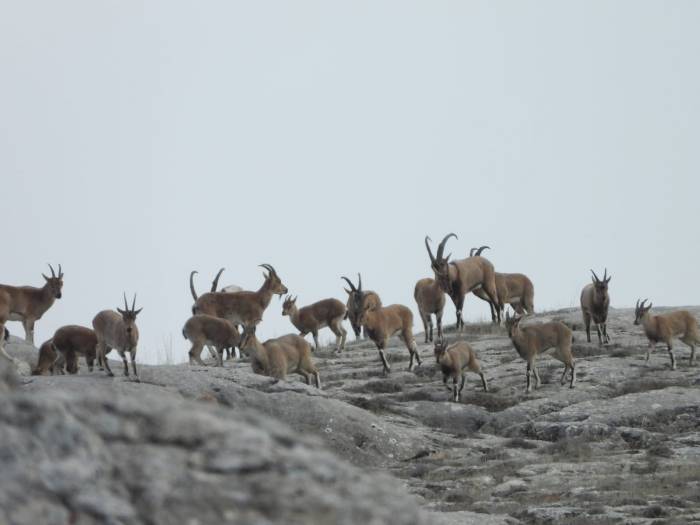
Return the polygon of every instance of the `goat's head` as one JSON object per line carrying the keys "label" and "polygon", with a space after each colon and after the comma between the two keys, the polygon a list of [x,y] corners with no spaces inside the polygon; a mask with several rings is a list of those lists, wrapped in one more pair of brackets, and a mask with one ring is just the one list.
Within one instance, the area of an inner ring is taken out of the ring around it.
{"label": "goat's head", "polygon": [[439,244],[436,257],[434,256],[430,248],[429,240],[431,241],[427,235],[425,238],[425,245],[431,260],[431,267],[434,271],[436,280],[445,293],[450,293],[451,287],[451,282],[449,274],[449,261],[451,254],[444,256],[444,250],[447,240],[451,237],[458,237],[453,233],[449,233]]}
{"label": "goat's head", "polygon": [[274,268],[269,264],[261,264],[259,266],[269,271],[267,274],[263,273],[267,287],[272,291],[272,293],[281,296],[288,293],[288,289],[282,282]]}
{"label": "goat's head", "polygon": [[598,277],[593,270],[591,270],[592,276],[592,281],[594,285],[596,293],[604,295],[607,294],[608,288],[608,284],[612,277],[607,275],[607,268],[605,268],[604,276],[602,280],[598,278]]}
{"label": "goat's head", "polygon": [[284,301],[283,305],[282,314],[284,316],[291,316],[296,306],[297,297],[287,296]]}
{"label": "goat's head", "polygon": [[510,316],[510,311],[506,311],[506,315],[505,324],[509,337],[512,338],[513,334],[517,329],[521,320],[522,320],[523,316],[519,315]]}
{"label": "goat's head", "polygon": [[437,363],[439,363],[445,352],[447,348],[448,344],[443,337],[440,337],[435,339],[434,346],[434,355]]}
{"label": "goat's head", "polygon": [[653,306],[652,302],[645,306],[645,304],[648,299],[641,301],[638,299],[636,304],[635,311],[635,319],[634,324],[637,325],[641,324],[643,318],[649,311]]}
{"label": "goat's head", "polygon": [[136,293],[130,308],[128,305],[126,296],[124,292],[124,303],[125,309],[123,310],[117,307],[117,310],[122,317],[122,319],[129,348],[134,348],[138,345],[139,333],[136,324],[136,319],[138,315],[142,310],[142,308],[135,310]]}
{"label": "goat's head", "polygon": [[59,263],[59,271],[57,276],[52,266],[49,263],[49,267],[51,271],[51,277],[49,277],[44,274],[42,274],[46,282],[45,286],[49,289],[51,293],[56,299],[60,299],[62,297],[63,275],[62,269]]}
{"label": "goat's head", "polygon": [[[362,289],[361,275],[358,272],[358,283],[357,288],[346,276],[340,277],[347,282],[351,290],[345,289],[349,296],[349,310],[352,314],[350,318],[355,317],[358,327],[355,331],[356,335],[359,335],[359,328],[363,314],[366,308],[365,301],[365,293]],[[352,329],[356,329],[354,325]]]}

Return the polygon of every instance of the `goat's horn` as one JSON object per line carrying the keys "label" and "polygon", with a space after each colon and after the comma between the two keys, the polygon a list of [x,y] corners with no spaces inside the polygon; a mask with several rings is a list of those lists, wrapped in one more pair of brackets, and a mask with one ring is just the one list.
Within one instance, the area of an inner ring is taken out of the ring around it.
{"label": "goat's horn", "polygon": [[342,275],[341,279],[345,280],[348,284],[353,292],[357,292],[357,288],[355,286],[347,277],[343,276]]}
{"label": "goat's horn", "polygon": [[442,261],[445,246],[447,241],[450,237],[455,237],[456,239],[458,238],[455,233],[451,233],[447,235],[446,235],[439,245],[438,248],[437,255],[437,259]]}
{"label": "goat's horn", "polygon": [[52,276],[52,278],[55,278],[56,276],[54,269],[53,269],[52,265],[47,263],[50,269]]}
{"label": "goat's horn", "polygon": [[218,283],[221,275],[225,269],[226,268],[221,268],[218,272],[215,278],[212,283],[211,292],[216,292],[218,287]]}

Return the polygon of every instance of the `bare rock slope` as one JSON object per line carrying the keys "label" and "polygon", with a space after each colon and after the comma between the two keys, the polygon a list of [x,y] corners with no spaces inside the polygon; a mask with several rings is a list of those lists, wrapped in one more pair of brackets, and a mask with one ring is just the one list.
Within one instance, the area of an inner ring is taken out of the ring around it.
{"label": "bare rock slope", "polygon": [[[85,524],[109,515],[124,523],[168,523],[163,507],[206,524],[213,521],[303,523],[417,523],[424,519],[431,523],[685,523],[700,519],[700,393],[697,366],[688,367],[689,353],[679,341],[676,350],[678,370],[670,370],[667,353],[660,348],[644,366],[645,341],[629,310],[611,310],[611,346],[586,343],[577,309],[540,314],[532,323],[557,318],[573,326],[579,383],[573,390],[559,384],[562,364],[545,356],[539,361],[542,388],[525,395],[525,367],[502,329],[483,325],[469,325],[462,336],[474,345],[493,392],[482,393],[478,376],[469,376],[461,404],[450,403],[434,364],[431,345],[420,345],[424,365],[407,373],[408,353],[397,341],[389,352],[394,372],[383,378],[376,350],[370,342],[352,343],[341,356],[326,349],[315,356],[326,388],[320,392],[292,378],[282,383],[251,374],[247,364],[227,362],[225,367],[143,366],[141,383],[82,370],[79,376],[22,378],[16,392],[4,396],[0,409],[3,457],[10,459],[16,492],[3,501],[7,483],[0,484],[0,509],[35,508],[38,504],[83,517]],[[295,485],[300,494],[276,506],[268,501],[277,490],[255,492],[261,486]],[[7,507],[12,501],[22,501],[22,487],[40,487],[31,505]],[[14,357],[35,359],[36,350],[7,345]],[[92,488],[78,500],[67,487],[86,483]],[[34,448],[16,448],[27,433]],[[248,461],[275,466],[249,468]]]}

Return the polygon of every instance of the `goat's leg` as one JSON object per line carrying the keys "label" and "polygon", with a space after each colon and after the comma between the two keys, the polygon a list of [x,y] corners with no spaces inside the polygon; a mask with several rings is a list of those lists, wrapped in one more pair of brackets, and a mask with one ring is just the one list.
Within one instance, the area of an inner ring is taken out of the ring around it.
{"label": "goat's leg", "polygon": [[676,362],[675,357],[673,353],[673,348],[671,343],[670,341],[667,343],[668,351],[671,361],[671,369],[674,370],[676,369]]}

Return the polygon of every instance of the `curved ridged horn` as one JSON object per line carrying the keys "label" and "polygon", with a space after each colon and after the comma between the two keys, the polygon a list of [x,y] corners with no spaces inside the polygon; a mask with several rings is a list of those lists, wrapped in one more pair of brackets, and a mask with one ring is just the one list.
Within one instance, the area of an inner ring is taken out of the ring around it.
{"label": "curved ridged horn", "polygon": [[345,276],[341,276],[341,279],[345,280],[348,284],[350,287],[352,292],[356,292],[358,291],[354,284],[346,277]]}
{"label": "curved ridged horn", "polygon": [[212,293],[217,291],[219,279],[225,268],[221,268],[218,272],[215,278],[212,283],[211,291]]}
{"label": "curved ridged horn", "polygon": [[191,272],[189,281],[190,283],[190,289],[194,300],[197,301],[198,297],[195,290],[193,280],[193,276],[199,272],[195,270]]}
{"label": "curved ridged horn", "polygon": [[429,241],[432,242],[432,241],[429,236],[426,235],[425,240],[425,245],[429,254],[431,262],[431,264],[435,263],[435,258],[430,248]]}
{"label": "curved ridged horn", "polygon": [[475,252],[478,249],[474,248],[471,248],[469,253],[469,257],[473,257]]}
{"label": "curved ridged horn", "polygon": [[600,280],[594,271],[592,269],[590,270],[596,282],[601,282]]}
{"label": "curved ridged horn", "polygon": [[52,266],[52,265],[47,263],[49,267],[51,272],[52,278],[55,278],[56,276],[55,272]]}
{"label": "curved ridged horn", "polygon": [[358,271],[358,292],[362,292],[362,286],[361,275]]}
{"label": "curved ridged horn", "polygon": [[58,266],[58,277],[61,278],[63,277],[62,267],[60,263]]}
{"label": "curved ridged horn", "polygon": [[437,254],[437,259],[442,261],[443,257],[444,250],[447,240],[451,237],[455,237],[456,239],[458,238],[455,233],[451,233],[447,235],[446,235],[444,239],[441,242],[438,247]]}
{"label": "curved ridged horn", "polygon": [[276,274],[276,272],[274,268],[269,264],[265,263],[266,264],[260,264],[259,266],[264,268],[268,270],[271,274]]}
{"label": "curved ridged horn", "polygon": [[480,247],[479,247],[476,251],[474,255],[476,256],[480,256],[482,252],[486,249],[490,249],[490,247],[485,245]]}

